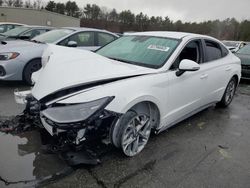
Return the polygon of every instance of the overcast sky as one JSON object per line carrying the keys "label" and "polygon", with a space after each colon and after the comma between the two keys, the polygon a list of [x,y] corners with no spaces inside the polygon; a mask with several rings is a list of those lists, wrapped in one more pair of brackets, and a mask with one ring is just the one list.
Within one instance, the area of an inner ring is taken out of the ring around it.
{"label": "overcast sky", "polygon": [[[163,16],[161,17],[169,16],[173,20],[192,21],[190,22],[196,21],[200,22],[201,21],[219,19],[221,20],[230,17],[234,17],[240,21],[244,19],[250,19],[250,0],[74,0],[77,2],[78,6],[82,8],[84,6],[88,3],[92,4],[96,4],[101,7],[106,7],[110,9],[115,8],[119,12],[123,10],[130,10],[136,14],[141,12],[145,13],[149,16]],[[56,2],[65,2],[68,0],[53,0]]]}

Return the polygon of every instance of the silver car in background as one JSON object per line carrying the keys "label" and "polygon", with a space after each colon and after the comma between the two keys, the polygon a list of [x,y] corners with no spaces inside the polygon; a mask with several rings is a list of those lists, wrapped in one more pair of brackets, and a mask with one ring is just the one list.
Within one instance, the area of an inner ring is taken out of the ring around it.
{"label": "silver car in background", "polygon": [[32,83],[31,77],[32,73],[38,71],[41,67],[41,58],[44,51],[47,48],[48,44],[52,44],[70,47],[76,47],[82,49],[94,51],[103,46],[118,38],[118,35],[112,33],[104,30],[95,29],[87,28],[62,28],[53,30],[38,36],[29,41],[22,40],[10,41],[2,41],[0,45],[0,80],[22,80],[31,85]]}

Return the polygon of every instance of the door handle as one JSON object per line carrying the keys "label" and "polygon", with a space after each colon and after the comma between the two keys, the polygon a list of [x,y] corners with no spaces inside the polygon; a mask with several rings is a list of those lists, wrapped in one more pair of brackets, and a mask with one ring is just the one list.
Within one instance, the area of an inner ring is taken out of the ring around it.
{"label": "door handle", "polygon": [[208,74],[202,74],[200,77],[200,79],[204,79],[208,77]]}
{"label": "door handle", "polygon": [[232,69],[231,66],[227,66],[225,70],[228,71],[230,71]]}

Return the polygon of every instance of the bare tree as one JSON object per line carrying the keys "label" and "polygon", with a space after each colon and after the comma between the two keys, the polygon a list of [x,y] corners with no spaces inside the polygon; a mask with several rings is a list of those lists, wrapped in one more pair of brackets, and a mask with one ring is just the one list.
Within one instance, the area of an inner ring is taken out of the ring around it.
{"label": "bare tree", "polygon": [[24,7],[27,8],[32,8],[32,5],[30,0],[26,0],[24,4]]}
{"label": "bare tree", "polygon": [[23,1],[21,0],[14,0],[13,5],[15,7],[22,7],[23,5]]}
{"label": "bare tree", "polygon": [[5,4],[8,6],[13,6],[14,0],[4,0]]}

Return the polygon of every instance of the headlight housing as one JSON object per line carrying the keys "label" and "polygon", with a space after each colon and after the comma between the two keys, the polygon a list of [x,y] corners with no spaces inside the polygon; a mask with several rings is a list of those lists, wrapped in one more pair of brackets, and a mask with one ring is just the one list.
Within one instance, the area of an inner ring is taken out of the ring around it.
{"label": "headlight housing", "polygon": [[104,109],[113,99],[115,97],[106,97],[93,101],[79,104],[75,104],[64,106],[52,107],[45,110],[41,112],[41,115],[56,123],[63,124],[80,122],[86,120],[97,112]]}
{"label": "headlight housing", "polygon": [[2,61],[14,59],[20,55],[19,53],[15,52],[6,52],[4,53],[0,53],[0,60],[2,60]]}

